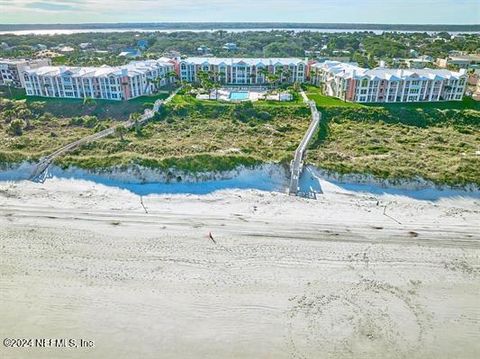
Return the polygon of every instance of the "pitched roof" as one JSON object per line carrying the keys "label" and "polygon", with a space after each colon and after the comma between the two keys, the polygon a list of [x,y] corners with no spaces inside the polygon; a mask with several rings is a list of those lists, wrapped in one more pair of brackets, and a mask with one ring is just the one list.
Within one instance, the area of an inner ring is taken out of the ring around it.
{"label": "pitched roof", "polygon": [[322,63],[315,63],[312,67],[321,69],[330,73],[335,76],[347,79],[361,79],[366,78],[372,80],[385,80],[398,81],[408,79],[431,80],[436,80],[457,79],[466,76],[464,73],[451,71],[442,69],[411,69],[407,70],[401,69],[377,68],[373,69],[367,69],[360,67],[356,64],[352,63],[344,63],[336,61],[327,61]]}
{"label": "pitched roof", "polygon": [[67,74],[72,77],[98,77],[119,76],[126,75],[131,77],[147,73],[160,67],[169,67],[174,66],[167,60],[169,59],[161,58],[156,60],[135,61],[123,66],[115,67],[106,66],[106,65],[99,67],[72,67],[48,66],[25,70],[29,74],[43,76],[59,76],[65,74]]}
{"label": "pitched roof", "polygon": [[254,66],[260,64],[267,66],[284,65],[297,65],[300,63],[305,63],[305,61],[299,58],[230,58],[208,57],[189,57],[180,61],[184,62],[197,65],[208,64],[217,66],[223,64],[228,65],[232,65],[240,63],[243,63],[249,66]]}

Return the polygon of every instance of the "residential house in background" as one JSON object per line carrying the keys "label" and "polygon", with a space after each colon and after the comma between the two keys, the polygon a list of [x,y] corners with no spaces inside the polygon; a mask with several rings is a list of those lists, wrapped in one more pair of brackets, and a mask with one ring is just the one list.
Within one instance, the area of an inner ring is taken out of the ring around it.
{"label": "residential house in background", "polygon": [[211,54],[211,49],[208,47],[204,45],[197,47],[197,52],[201,55],[207,56]]}
{"label": "residential house in background", "polygon": [[22,88],[26,86],[25,85],[23,76],[23,72],[28,68],[35,68],[44,66],[48,66],[52,63],[50,59],[35,59],[31,60],[19,59],[0,59],[0,85],[6,85],[18,88]]}
{"label": "residential house in background", "polygon": [[63,56],[63,55],[54,51],[50,50],[46,49],[48,50],[42,50],[38,51],[35,55],[36,58],[40,59],[45,58],[49,58],[49,59]]}
{"label": "residential house in background", "polygon": [[414,59],[406,59],[405,62],[408,68],[413,69],[422,69],[433,64],[434,59],[429,56],[425,55]]}
{"label": "residential house in background", "polygon": [[223,50],[232,51],[236,51],[237,49],[237,45],[234,43],[227,43],[225,44],[224,44],[222,48]]}
{"label": "residential house in background", "polygon": [[455,66],[461,69],[471,69],[480,68],[480,54],[459,54],[457,55],[451,55],[445,59],[438,58],[436,62],[437,66],[442,68],[446,68],[450,66]]}
{"label": "residential house in background", "polygon": [[446,101],[461,101],[464,95],[467,83],[467,75],[465,69],[458,72],[443,70],[424,69],[412,70],[379,68],[375,69],[365,69],[353,64],[329,61],[312,65],[313,76],[311,82],[323,88],[325,95],[337,97],[345,101],[365,103],[421,102]]}
{"label": "residential house in background", "polygon": [[62,53],[68,53],[73,52],[76,50],[73,47],[69,46],[60,46],[56,48],[53,49],[55,49]]}
{"label": "residential house in background", "polygon": [[122,50],[118,56],[120,57],[133,58],[138,58],[142,56],[141,50],[132,48],[127,48],[123,50]]}
{"label": "residential house in background", "polygon": [[25,89],[28,96],[35,96],[65,98],[87,98],[113,100],[128,100],[140,96],[152,94],[155,90],[173,81],[170,75],[174,70],[174,64],[168,59],[163,59],[133,62],[125,66],[115,67],[104,66],[100,67],[71,67],[49,66],[24,70]]}
{"label": "residential house in background", "polygon": [[84,50],[88,49],[92,47],[92,43],[88,42],[84,42],[86,43],[80,43],[79,46],[80,49]]}
{"label": "residential house in background", "polygon": [[288,83],[301,82],[305,82],[308,72],[308,61],[297,58],[239,58],[193,57],[177,60],[176,69],[180,79],[187,82],[199,82],[198,74],[201,72],[209,72],[217,80],[222,84],[243,85],[261,85],[266,84],[269,80],[267,73],[275,75],[281,80]]}

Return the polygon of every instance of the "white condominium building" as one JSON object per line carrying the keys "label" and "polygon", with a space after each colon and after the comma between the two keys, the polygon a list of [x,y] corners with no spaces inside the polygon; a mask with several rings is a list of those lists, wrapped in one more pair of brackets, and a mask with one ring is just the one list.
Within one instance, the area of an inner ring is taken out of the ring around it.
{"label": "white condominium building", "polygon": [[116,67],[103,66],[99,67],[71,67],[49,66],[24,70],[25,87],[27,95],[34,96],[65,98],[87,98],[113,100],[126,100],[145,95],[149,95],[156,89],[172,81],[171,75],[174,70],[174,64],[168,59],[151,60],[134,62],[124,66]]}
{"label": "white condominium building", "polygon": [[44,66],[48,66],[52,63],[50,59],[36,59],[32,60],[18,59],[0,59],[0,85],[12,86],[13,87],[21,88],[25,87],[23,75],[23,71],[27,68],[35,68]]}
{"label": "white condominium building", "polygon": [[[286,82],[290,83],[299,82],[303,82],[306,80],[308,63],[304,60],[296,58],[236,58],[192,57],[178,60],[176,70],[181,80],[188,82],[199,82],[198,74],[201,72],[207,72],[213,78],[223,84],[244,85],[262,85],[270,81],[274,78],[279,82]],[[271,76],[267,76],[267,73],[276,75],[275,77]]]}
{"label": "white condominium building", "polygon": [[311,66],[312,74],[311,82],[323,88],[325,94],[347,101],[365,103],[421,102],[462,100],[467,84],[467,75],[465,69],[458,72],[445,70],[423,69],[410,70],[381,68],[371,69],[364,69],[353,64],[334,61],[328,61],[321,63],[317,63]]}

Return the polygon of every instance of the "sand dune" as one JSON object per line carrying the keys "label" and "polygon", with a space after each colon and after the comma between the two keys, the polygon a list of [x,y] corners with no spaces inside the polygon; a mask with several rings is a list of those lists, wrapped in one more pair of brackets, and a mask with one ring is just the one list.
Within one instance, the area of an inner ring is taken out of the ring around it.
{"label": "sand dune", "polygon": [[[0,331],[2,338],[82,338],[95,341],[95,348],[69,349],[25,349],[0,347],[0,357],[71,358],[457,358],[478,358],[480,343],[477,338],[480,331],[480,200],[473,198],[446,198],[433,202],[421,201],[402,196],[349,192],[327,183],[321,184],[325,193],[316,202],[268,192],[229,190],[202,196],[186,195],[154,195],[140,197],[129,192],[82,181],[52,179],[41,185],[26,182],[0,183]],[[211,232],[216,244],[207,237]]]}

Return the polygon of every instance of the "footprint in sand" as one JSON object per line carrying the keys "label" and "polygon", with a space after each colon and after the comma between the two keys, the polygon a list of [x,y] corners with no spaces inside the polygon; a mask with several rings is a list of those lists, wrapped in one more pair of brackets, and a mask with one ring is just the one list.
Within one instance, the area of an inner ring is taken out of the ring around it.
{"label": "footprint in sand", "polygon": [[416,285],[410,283],[411,288],[405,291],[389,284],[368,280],[363,280],[355,285],[336,290],[328,291],[314,285],[308,286],[308,290],[302,295],[290,298],[291,307],[287,314],[287,330],[286,339],[292,358],[318,358],[320,352],[324,358],[335,357],[355,357],[361,353],[363,357],[394,357],[408,357],[419,349],[424,341],[425,330],[428,326],[428,316],[415,301]]}

